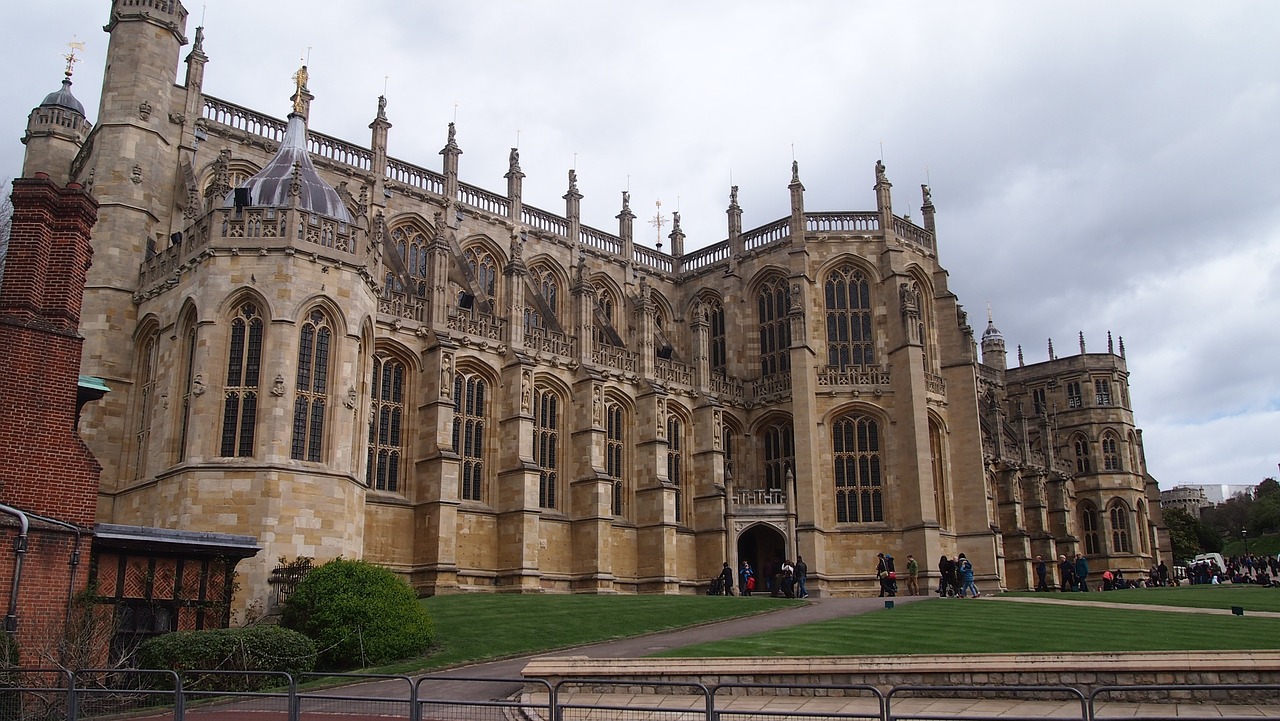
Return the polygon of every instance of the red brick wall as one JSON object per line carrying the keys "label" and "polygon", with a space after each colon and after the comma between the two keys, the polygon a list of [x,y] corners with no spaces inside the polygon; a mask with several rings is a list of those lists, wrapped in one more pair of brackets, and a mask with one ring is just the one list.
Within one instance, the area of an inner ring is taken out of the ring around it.
{"label": "red brick wall", "polygon": [[[14,180],[12,224],[0,304],[0,502],[27,513],[45,516],[84,528],[80,551],[88,559],[91,529],[95,516],[100,467],[75,430],[76,401],[82,341],[77,332],[86,275],[92,256],[89,233],[96,220],[97,203],[75,184],[60,188],[41,173],[34,178]],[[47,666],[54,662],[63,630],[70,595],[84,588],[88,577],[87,563],[79,565],[74,589],[69,587],[75,535],[68,530],[32,519],[17,600],[18,636],[24,664]],[[0,513],[0,611],[7,613],[15,570],[14,541],[19,532],[17,517]]]}
{"label": "red brick wall", "polygon": [[0,503],[88,528],[94,521],[100,468],[75,431],[76,399],[82,341],[77,331],[85,280],[92,254],[88,236],[96,218],[97,203],[74,184],[62,189],[38,174],[36,178],[14,180],[12,228],[3,285],[0,289],[0,409]]}
{"label": "red brick wall", "polygon": [[[28,533],[28,549],[24,559],[16,611],[18,622],[18,639],[22,666],[48,667],[60,663],[59,645],[63,638],[68,599],[83,590],[87,585],[90,536],[83,533],[80,545],[80,564],[75,570],[75,581],[72,587],[70,562],[75,546],[75,535],[68,530],[50,528],[34,521]],[[0,614],[7,614],[9,592],[15,565],[14,542],[19,532],[16,519],[0,515],[0,577],[3,584]]]}

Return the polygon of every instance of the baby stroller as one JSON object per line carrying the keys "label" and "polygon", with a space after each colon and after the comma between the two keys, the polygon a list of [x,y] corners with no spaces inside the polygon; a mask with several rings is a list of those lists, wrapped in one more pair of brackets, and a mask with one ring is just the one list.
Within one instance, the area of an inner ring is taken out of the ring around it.
{"label": "baby stroller", "polygon": [[706,595],[715,596],[725,595],[723,585],[722,578],[719,576],[713,578]]}

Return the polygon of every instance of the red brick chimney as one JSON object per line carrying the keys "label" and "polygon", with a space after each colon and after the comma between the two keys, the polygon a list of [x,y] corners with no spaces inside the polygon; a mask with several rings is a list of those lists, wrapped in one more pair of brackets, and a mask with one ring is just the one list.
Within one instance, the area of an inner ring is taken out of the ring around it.
{"label": "red brick chimney", "polygon": [[75,430],[82,339],[78,331],[86,274],[92,259],[90,232],[97,219],[97,202],[76,183],[60,188],[41,172],[33,178],[13,180],[11,233],[0,295],[0,503],[88,528],[95,520],[100,467]]}

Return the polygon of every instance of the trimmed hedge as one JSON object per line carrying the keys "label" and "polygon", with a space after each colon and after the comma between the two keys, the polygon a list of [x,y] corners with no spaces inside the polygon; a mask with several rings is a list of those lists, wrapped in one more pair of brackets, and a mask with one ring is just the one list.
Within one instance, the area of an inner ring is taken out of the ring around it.
{"label": "trimmed hedge", "polygon": [[301,581],[286,602],[283,611],[282,625],[300,631],[315,641],[319,651],[319,666],[327,670],[337,670],[378,665],[426,654],[434,636],[431,618],[407,583],[390,570],[364,561],[336,559],[313,570]]}
{"label": "trimmed hedge", "polygon": [[[169,669],[180,672],[210,670],[303,673],[312,671],[315,667],[316,650],[312,640],[300,633],[273,625],[167,633],[148,640],[139,647],[138,666],[145,669]],[[204,685],[221,690],[252,690],[280,685],[282,678],[268,675],[256,676],[186,674],[187,683]]]}

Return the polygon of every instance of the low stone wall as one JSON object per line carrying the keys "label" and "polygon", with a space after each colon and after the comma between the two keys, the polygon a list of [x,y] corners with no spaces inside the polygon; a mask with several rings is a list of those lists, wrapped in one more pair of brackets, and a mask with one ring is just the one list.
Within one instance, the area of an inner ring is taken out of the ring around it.
{"label": "low stone wall", "polygon": [[[980,654],[936,656],[882,656],[766,658],[671,658],[607,659],[567,656],[534,658],[521,671],[526,678],[544,679],[553,684],[565,679],[587,680],[573,690],[603,693],[688,693],[689,689],[654,686],[653,682],[699,683],[709,687],[725,684],[758,684],[772,686],[789,695],[840,695],[838,690],[800,689],[804,685],[843,686],[875,686],[883,692],[899,686],[1069,686],[1088,694],[1096,687],[1168,684],[1280,684],[1280,651],[1198,651],[1149,653]],[[1109,700],[1142,701],[1170,700],[1165,692],[1128,692],[1108,695]],[[1194,700],[1245,699],[1232,692],[1205,692],[1181,694],[1181,698]],[[1280,703],[1280,691],[1250,694],[1252,702]],[[762,693],[757,689],[731,688],[721,693]],[[589,680],[603,682],[594,687]]]}

